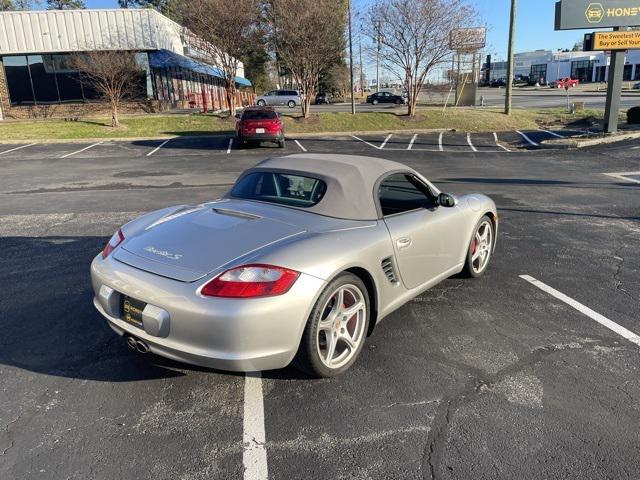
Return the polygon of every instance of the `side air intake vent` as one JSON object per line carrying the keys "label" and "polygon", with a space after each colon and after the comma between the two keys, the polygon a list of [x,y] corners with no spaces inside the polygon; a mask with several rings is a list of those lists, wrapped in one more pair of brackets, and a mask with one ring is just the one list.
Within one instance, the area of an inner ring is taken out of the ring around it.
{"label": "side air intake vent", "polygon": [[381,266],[386,276],[391,283],[394,284],[398,283],[398,279],[395,270],[393,259],[391,256],[382,260]]}

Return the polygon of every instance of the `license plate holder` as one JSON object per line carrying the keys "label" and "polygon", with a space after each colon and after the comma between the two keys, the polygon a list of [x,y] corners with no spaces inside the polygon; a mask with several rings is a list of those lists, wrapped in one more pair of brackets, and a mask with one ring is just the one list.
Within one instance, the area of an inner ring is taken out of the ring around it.
{"label": "license plate holder", "polygon": [[145,307],[146,307],[146,303],[128,296],[123,296],[122,309],[122,320],[138,328],[143,328],[143,320],[142,313]]}
{"label": "license plate holder", "polygon": [[260,134],[265,133],[265,129],[263,128],[256,128],[255,131]]}

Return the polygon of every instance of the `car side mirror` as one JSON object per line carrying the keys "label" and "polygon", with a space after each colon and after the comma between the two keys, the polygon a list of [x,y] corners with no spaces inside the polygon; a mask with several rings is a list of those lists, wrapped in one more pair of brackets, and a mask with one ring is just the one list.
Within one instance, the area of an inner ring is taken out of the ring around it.
{"label": "car side mirror", "polygon": [[238,113],[236,113],[235,116],[236,119],[240,119],[241,117],[242,116]]}
{"label": "car side mirror", "polygon": [[438,196],[438,205],[444,207],[453,207],[455,206],[457,202],[454,196],[450,194],[446,193],[440,193]]}

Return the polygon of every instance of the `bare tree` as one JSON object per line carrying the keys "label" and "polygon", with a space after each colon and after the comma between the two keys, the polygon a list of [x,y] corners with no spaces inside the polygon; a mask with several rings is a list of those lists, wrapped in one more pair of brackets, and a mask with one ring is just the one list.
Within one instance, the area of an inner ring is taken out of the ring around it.
{"label": "bare tree", "polygon": [[272,46],[277,53],[280,63],[288,69],[301,90],[303,117],[308,118],[310,111],[310,104],[317,91],[319,76],[340,61],[345,49],[344,37],[346,17],[346,2],[342,0],[271,0],[268,12]]}
{"label": "bare tree", "polygon": [[144,72],[135,60],[135,52],[129,51],[125,52],[119,51],[92,51],[87,53],[75,54],[72,58],[72,64],[80,73],[81,82],[94,88],[109,105],[111,110],[111,127],[119,127],[118,112],[121,101],[128,98],[134,98],[141,93],[141,79]]}
{"label": "bare tree", "polygon": [[404,80],[408,95],[408,116],[415,116],[418,96],[432,69],[450,58],[449,38],[452,30],[467,26],[479,15],[463,0],[378,0],[371,6],[370,17],[376,20],[365,28],[372,40],[376,41],[380,38],[381,48],[381,56],[387,68]]}
{"label": "bare tree", "polygon": [[260,27],[261,0],[234,0],[231,5],[227,0],[181,0],[179,7],[179,12],[185,25],[193,35],[189,37],[195,49],[205,54],[207,60],[223,73],[227,104],[231,116],[235,115],[236,109],[236,95],[237,89],[235,79],[243,57],[250,49],[256,37],[255,31]]}

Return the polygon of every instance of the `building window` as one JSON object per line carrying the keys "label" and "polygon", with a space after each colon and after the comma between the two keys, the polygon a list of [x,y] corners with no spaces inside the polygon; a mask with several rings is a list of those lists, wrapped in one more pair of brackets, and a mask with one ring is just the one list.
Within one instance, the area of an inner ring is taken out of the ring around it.
{"label": "building window", "polygon": [[33,87],[36,104],[53,104],[59,102],[59,96],[54,66],[50,55],[29,55],[27,58]]}
{"label": "building window", "polygon": [[60,99],[61,103],[75,103],[84,101],[83,91],[78,72],[71,66],[71,59],[70,55],[58,54],[51,56],[56,74]]}
{"label": "building window", "polygon": [[[2,57],[8,85],[10,104],[14,106],[25,105],[42,105],[64,103],[76,103],[99,99],[101,95],[87,82],[82,82],[79,72],[73,68],[70,54],[10,56]],[[146,87],[146,76],[142,73],[139,80],[140,90],[134,95],[138,98],[145,98]]]}
{"label": "building window", "polygon": [[7,80],[10,102],[11,106],[20,105],[32,105],[34,102],[34,95],[30,78],[27,60],[27,56],[12,56],[10,57],[3,57],[3,62]]}
{"label": "building window", "polygon": [[635,69],[634,80],[640,80],[640,64],[636,64]]}
{"label": "building window", "polygon": [[632,75],[633,65],[629,64],[630,65],[625,65],[623,71],[623,81],[631,81],[632,79]]}
{"label": "building window", "polygon": [[534,83],[538,83],[543,84],[547,81],[547,64],[539,64],[531,66],[530,77],[530,81]]}
{"label": "building window", "polygon": [[578,80],[583,83],[590,82],[592,81],[594,65],[595,65],[595,61],[591,60],[572,61],[571,68],[571,77]]}

